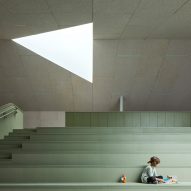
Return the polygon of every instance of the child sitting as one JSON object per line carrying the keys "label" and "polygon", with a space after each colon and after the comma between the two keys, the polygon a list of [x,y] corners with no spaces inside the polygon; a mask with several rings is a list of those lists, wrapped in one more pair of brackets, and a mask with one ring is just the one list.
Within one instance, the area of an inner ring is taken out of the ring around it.
{"label": "child sitting", "polygon": [[154,156],[153,157],[152,156],[148,162],[149,164],[143,171],[141,177],[141,181],[144,183],[155,184],[160,183],[164,183],[163,177],[162,176],[158,176],[156,170],[157,165],[160,163],[160,159],[158,157]]}

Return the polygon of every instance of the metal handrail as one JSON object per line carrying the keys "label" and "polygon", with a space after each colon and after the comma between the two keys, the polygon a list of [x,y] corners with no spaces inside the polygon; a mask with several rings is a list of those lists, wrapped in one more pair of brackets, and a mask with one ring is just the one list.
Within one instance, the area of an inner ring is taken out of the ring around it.
{"label": "metal handrail", "polygon": [[13,113],[15,113],[16,115],[18,108],[20,111],[20,108],[14,104],[13,103],[9,103],[7,104],[6,104],[0,107],[0,119],[3,118],[5,118],[9,115]]}
{"label": "metal handrail", "polygon": [[14,112],[14,113],[18,113],[16,112],[18,111],[14,110],[12,111],[1,116],[0,115],[0,120],[2,118],[6,118],[6,116],[7,116]]}
{"label": "metal handrail", "polygon": [[17,108],[15,107],[9,107],[11,108],[6,108],[1,111],[0,114],[0,115],[11,110],[17,110]]}

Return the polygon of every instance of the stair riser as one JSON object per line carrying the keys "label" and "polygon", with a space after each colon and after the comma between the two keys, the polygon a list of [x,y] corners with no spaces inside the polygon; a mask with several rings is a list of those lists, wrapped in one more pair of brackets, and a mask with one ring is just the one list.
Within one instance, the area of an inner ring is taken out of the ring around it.
{"label": "stair riser", "polygon": [[[149,154],[39,154],[41,153],[37,154],[33,153],[35,154],[13,154],[12,159],[14,163],[21,164],[50,164],[55,165],[53,164],[62,165],[108,165],[130,167],[138,167],[146,165],[146,163],[150,158],[152,155],[159,156],[157,153]],[[161,163],[160,167],[187,167],[191,168],[191,164],[190,160],[191,158],[191,154],[170,154],[172,155],[166,154],[160,154]]]}
{"label": "stair riser", "polygon": [[191,152],[191,144],[150,144],[146,143],[140,144],[123,144],[117,143],[119,144],[107,143],[109,144],[103,143],[83,143],[79,144],[71,143],[57,143],[51,143],[53,144],[47,143],[48,144],[40,143],[41,144],[36,143],[30,144],[32,143],[25,143],[21,146],[23,146],[23,150],[28,151],[26,150],[47,151],[51,150],[56,151],[80,151],[99,152],[126,153],[134,153],[138,152],[153,153],[157,152],[160,153],[166,152],[170,153],[187,152]]}
{"label": "stair riser", "polygon": [[11,158],[11,154],[0,154],[0,159],[10,159]]}
{"label": "stair riser", "polygon": [[0,145],[0,150],[8,149],[12,149],[19,148],[19,146],[17,145],[5,145],[7,144],[3,145],[4,144]]}
{"label": "stair riser", "polygon": [[20,130],[14,131],[9,135],[15,135],[19,136],[33,134],[75,134],[86,134],[90,133],[103,134],[113,134],[118,133],[116,134],[131,133],[191,133],[191,129],[190,127],[170,128],[165,127],[163,128],[105,128],[99,127],[101,128],[59,128],[46,129],[41,128],[36,130],[38,131],[26,131]]}
{"label": "stair riser", "polygon": [[27,133],[36,132],[36,129],[13,129],[13,132],[18,133]]}
{"label": "stair riser", "polygon": [[175,127],[170,128],[166,127],[162,128],[119,128],[105,128],[99,127],[101,128],[51,128],[45,129],[47,128],[39,128],[37,129],[37,133],[101,133],[99,134],[106,133],[126,133],[130,132],[139,133],[159,133],[163,132],[164,133],[175,133],[173,132],[180,133],[178,132],[187,133],[191,133],[191,129],[190,127],[186,127],[174,128]]}
{"label": "stair riser", "polygon": [[99,141],[97,140],[106,141],[137,141],[154,142],[156,141],[161,142],[166,141],[164,142],[177,141],[184,141],[191,142],[191,136],[187,134],[181,135],[159,135],[155,134],[157,135],[34,135],[30,136],[31,141],[32,140],[36,140],[63,141]]}
{"label": "stair riser", "polygon": [[24,140],[28,140],[29,139],[29,135],[28,137],[22,136],[7,136],[3,139],[6,141],[7,140],[22,140],[20,141]]}
{"label": "stair riser", "polygon": [[37,186],[24,187],[11,187],[7,186],[5,189],[5,187],[1,187],[1,184],[0,186],[0,190],[3,191],[11,191],[9,190],[16,191],[52,191],[82,191],[86,190],[89,191],[128,191],[126,190],[131,191],[161,191],[182,191],[190,191],[191,189],[191,188],[187,187],[181,186],[177,188],[175,187],[171,188],[159,188],[157,187],[156,189],[152,187],[144,189],[144,187],[129,187],[127,184],[126,188],[122,188],[112,187],[106,186],[108,187],[104,188],[101,186],[96,186],[96,188],[92,188],[92,186],[83,187],[79,186],[79,187],[74,186],[76,187],[66,188],[61,186],[41,187],[43,186],[35,187]]}
{"label": "stair riser", "polygon": [[[114,168],[112,167],[108,168],[104,168],[94,167],[96,168],[89,167],[85,167],[81,168],[77,167],[70,167],[66,168],[60,167],[54,168],[56,167],[38,167],[34,167],[4,168],[0,168],[1,173],[0,176],[0,182],[57,182],[114,182],[118,181],[118,178],[123,174],[127,175],[127,180],[130,182],[138,182],[139,178],[143,168]],[[176,175],[179,177],[179,181],[190,181],[191,173],[187,168],[159,168],[158,173],[166,176],[168,174],[172,175]]]}

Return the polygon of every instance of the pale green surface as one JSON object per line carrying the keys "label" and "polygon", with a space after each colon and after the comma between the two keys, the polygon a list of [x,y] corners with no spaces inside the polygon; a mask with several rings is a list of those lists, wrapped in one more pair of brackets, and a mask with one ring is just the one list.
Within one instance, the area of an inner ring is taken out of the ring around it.
{"label": "pale green surface", "polygon": [[173,167],[184,168],[188,167],[191,168],[191,162],[190,164],[191,154],[182,153],[181,155],[179,154],[170,154],[166,153],[166,154],[156,152],[152,153],[141,153],[125,154],[117,153],[107,154],[101,153],[103,154],[97,153],[75,153],[71,154],[63,153],[25,153],[13,154],[13,162],[19,164],[50,164],[55,165],[53,164],[62,165],[108,165],[112,166],[131,167],[142,167],[146,164],[145,160],[146,162],[150,157],[152,155],[160,156],[162,163],[159,168]]}
{"label": "pale green surface", "polygon": [[107,127],[108,125],[107,113],[101,112],[99,113],[94,113],[94,115],[91,115],[91,125],[97,127]]}
{"label": "pale green surface", "polygon": [[[177,175],[180,182],[189,182],[191,175],[191,138],[191,127],[144,127],[120,127],[120,123],[117,123],[118,127],[97,127],[93,128],[86,126],[84,128],[80,127],[72,128],[38,128],[37,131],[15,130],[11,134],[6,140],[0,142],[0,157],[12,152],[12,159],[0,159],[0,190],[8,191],[9,190],[29,190],[48,191],[63,190],[96,191],[100,190],[107,191],[135,190],[147,191],[149,190],[156,191],[162,190],[167,191],[177,190],[175,191],[191,190],[191,183],[182,183],[174,185],[152,185],[132,183],[140,181],[140,175],[150,156],[156,155],[161,158],[161,164],[158,169],[158,173],[164,175]],[[148,112],[143,114],[148,118],[143,122],[154,126],[156,123],[156,113],[151,114]],[[122,174],[126,174],[128,183],[127,185],[116,183]],[[17,185],[12,183],[30,183],[30,185],[24,184]],[[22,143],[22,148],[18,147],[17,143]],[[135,124],[133,120],[129,120],[131,125]],[[155,119],[151,124],[150,116]],[[2,183],[11,183],[11,185],[6,184],[2,185]],[[118,114],[115,119],[120,118]],[[113,120],[112,124],[117,124]],[[98,114],[95,119],[100,117]],[[31,139],[27,139],[29,135]],[[136,117],[139,116],[136,112]]]}
{"label": "pale green surface", "polygon": [[4,136],[9,134],[9,132],[10,132],[14,129],[23,129],[23,112],[19,109],[17,109],[17,113],[15,115],[14,113],[7,116],[5,119],[3,118],[0,119],[0,138],[1,140]]}
{"label": "pale green surface", "polygon": [[[116,134],[122,133],[120,134],[127,133],[156,133],[154,134],[161,133],[191,133],[191,128],[189,127],[170,127],[166,128],[160,127],[157,128],[153,127],[148,128],[130,127],[109,127],[111,128],[106,127],[102,127],[86,128],[82,128],[84,127],[78,128],[75,127],[71,128],[38,128],[37,130],[37,134],[53,134],[51,135],[60,134],[69,134],[73,133],[78,134],[86,134],[90,133],[99,134],[113,134],[118,133]],[[21,134],[22,134],[22,131],[17,130],[16,132],[14,129],[14,133]],[[29,133],[32,134],[33,134],[33,132]],[[28,136],[28,133],[27,134]]]}
{"label": "pale green surface", "polygon": [[112,190],[119,191],[125,191],[129,190],[138,191],[136,190],[146,191],[150,190],[155,191],[161,190],[166,191],[170,191],[174,190],[179,191],[186,190],[190,190],[191,184],[187,182],[177,183],[179,184],[167,185],[163,184],[157,185],[153,185],[134,183],[125,183],[127,184],[104,182],[106,183],[22,183],[0,184],[0,189],[3,191],[13,190],[16,191],[24,190],[31,191],[56,191],[68,191],[75,190],[82,191],[86,190],[91,191],[101,191],[99,190],[108,191]]}
{"label": "pale green surface", "polygon": [[[57,134],[59,135],[31,135],[30,138],[31,141],[41,140],[42,141],[101,141],[108,142],[106,141],[120,142],[124,141],[133,142],[144,142],[142,143],[151,142],[183,142],[181,141],[191,142],[191,136],[188,134],[161,134],[113,134],[94,134],[80,135],[70,134],[72,135],[66,134],[61,135]],[[9,140],[17,140],[17,137],[9,137]]]}
{"label": "pale green surface", "polygon": [[24,151],[27,152],[28,149],[30,153],[31,151],[42,152],[55,151],[55,152],[59,151],[63,151],[64,153],[69,152],[89,152],[94,153],[92,152],[103,153],[148,153],[152,154],[157,152],[158,153],[178,153],[176,152],[183,153],[191,153],[191,144],[177,144],[179,143],[173,144],[168,144],[170,143],[164,144],[158,144],[156,143],[151,145],[148,143],[143,144],[135,143],[105,143],[80,143],[82,144],[76,143],[45,143],[39,142],[41,143],[24,143],[23,146]]}
{"label": "pale green surface", "polygon": [[[101,166],[95,165],[97,166],[85,165],[86,166],[80,165],[73,166],[67,165],[66,166],[60,165],[33,165],[27,164],[29,165],[16,165],[7,167],[4,164],[4,167],[0,167],[1,174],[0,175],[0,182],[4,183],[7,182],[22,182],[24,183],[29,182],[33,183],[36,182],[40,183],[41,182],[66,182],[64,183],[71,182],[98,182],[96,183],[103,182],[117,182],[118,178],[123,174],[127,175],[127,180],[130,182],[136,182],[140,180],[139,178],[143,168],[137,167],[138,168],[130,167],[113,167],[112,165],[108,166]],[[180,182],[184,181],[185,182],[190,181],[191,173],[188,168],[178,168],[176,167],[170,168],[162,168],[158,169],[158,173],[166,175],[167,174],[174,174],[178,176]]]}
{"label": "pale green surface", "polygon": [[191,125],[191,113],[189,112],[104,112],[99,113],[97,112],[66,112],[66,126],[69,127],[101,127],[155,127],[190,127]]}

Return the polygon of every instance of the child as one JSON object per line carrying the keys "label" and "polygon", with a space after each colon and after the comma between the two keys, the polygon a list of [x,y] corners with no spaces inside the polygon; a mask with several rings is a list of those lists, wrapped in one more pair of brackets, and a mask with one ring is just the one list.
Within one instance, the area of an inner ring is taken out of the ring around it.
{"label": "child", "polygon": [[148,165],[143,171],[141,177],[141,181],[144,183],[155,184],[160,183],[164,183],[163,177],[162,176],[158,176],[156,170],[157,165],[160,163],[160,159],[158,157],[154,156],[149,159],[151,160],[147,162],[151,165]]}

